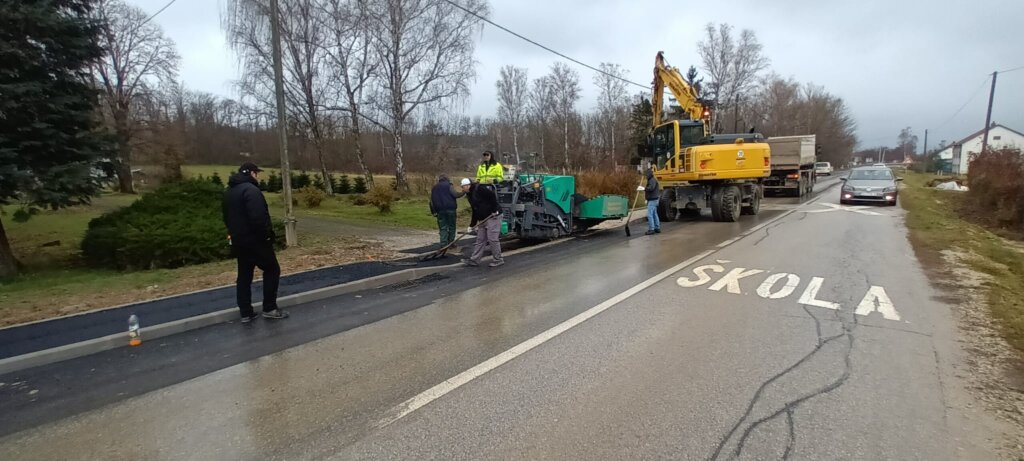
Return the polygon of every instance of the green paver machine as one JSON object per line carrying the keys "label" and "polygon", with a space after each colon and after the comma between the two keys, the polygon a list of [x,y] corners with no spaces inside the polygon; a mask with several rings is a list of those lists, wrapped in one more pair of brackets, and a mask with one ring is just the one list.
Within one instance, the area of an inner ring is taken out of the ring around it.
{"label": "green paver machine", "polygon": [[625,217],[628,212],[628,199],[620,195],[605,195],[589,198],[577,193],[575,177],[562,175],[534,174],[523,174],[495,186],[502,212],[502,234],[513,235],[525,240],[549,240],[583,231],[603,221]]}

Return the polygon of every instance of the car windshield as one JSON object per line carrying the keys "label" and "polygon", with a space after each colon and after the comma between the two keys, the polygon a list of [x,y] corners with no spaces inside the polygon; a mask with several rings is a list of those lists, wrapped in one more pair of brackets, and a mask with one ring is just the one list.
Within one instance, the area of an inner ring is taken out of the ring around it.
{"label": "car windshield", "polygon": [[892,180],[893,178],[890,170],[886,169],[866,169],[864,170],[854,170],[850,175],[850,179],[857,180]]}
{"label": "car windshield", "polygon": [[825,162],[819,162],[815,164],[817,165],[815,166],[820,167],[825,167],[829,166],[829,163]]}

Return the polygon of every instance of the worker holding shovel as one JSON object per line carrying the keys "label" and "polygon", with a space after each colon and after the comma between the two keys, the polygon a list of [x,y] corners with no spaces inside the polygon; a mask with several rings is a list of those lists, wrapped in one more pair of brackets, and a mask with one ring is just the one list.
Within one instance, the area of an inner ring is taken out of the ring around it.
{"label": "worker holding shovel", "polygon": [[493,256],[493,262],[488,266],[495,267],[503,265],[504,261],[501,255],[499,239],[501,225],[500,208],[496,192],[492,188],[473,183],[467,178],[461,180],[461,186],[470,204],[472,211],[472,217],[470,225],[470,232],[474,227],[478,227],[473,253],[469,259],[463,259],[462,263],[468,266],[478,266],[485,250],[488,246]]}

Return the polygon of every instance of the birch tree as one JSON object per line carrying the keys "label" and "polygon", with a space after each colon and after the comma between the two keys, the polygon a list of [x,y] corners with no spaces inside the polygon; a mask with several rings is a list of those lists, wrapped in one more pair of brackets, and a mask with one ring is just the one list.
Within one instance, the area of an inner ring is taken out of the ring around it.
{"label": "birch tree", "polygon": [[529,114],[534,124],[537,128],[539,141],[539,154],[542,165],[546,165],[545,150],[545,139],[548,126],[553,116],[555,108],[555,103],[553,89],[550,76],[543,76],[533,81],[533,86],[528,98]]}
{"label": "birch tree", "polygon": [[575,112],[575,105],[580,97],[579,73],[564,63],[558,62],[551,67],[550,82],[552,89],[556,119],[562,127],[563,137],[563,172],[570,171],[569,146],[569,125]]}
{"label": "birch tree", "polygon": [[594,84],[599,88],[597,126],[600,127],[601,137],[600,141],[605,146],[605,154],[613,159],[615,155],[617,146],[617,135],[619,131],[623,130],[626,108],[628,104],[628,94],[626,89],[625,72],[618,64],[601,63],[599,67],[603,72],[594,75]]}
{"label": "birch tree", "polygon": [[519,146],[519,134],[525,118],[528,86],[527,69],[513,66],[507,65],[500,70],[501,77],[496,83],[499,106],[498,110],[499,116],[510,128],[512,134],[513,148],[517,167],[520,163]]}
{"label": "birch tree", "polygon": [[489,13],[485,0],[460,0],[457,6],[444,0],[363,0],[364,16],[370,34],[371,58],[377,65],[374,73],[378,80],[380,92],[373,99],[380,117],[378,124],[389,131],[393,141],[393,155],[397,190],[409,192],[404,161],[404,138],[406,121],[420,107],[428,105],[443,105],[469,95],[469,86],[475,75],[473,56],[476,35],[481,27],[481,22],[475,14],[482,17]]}

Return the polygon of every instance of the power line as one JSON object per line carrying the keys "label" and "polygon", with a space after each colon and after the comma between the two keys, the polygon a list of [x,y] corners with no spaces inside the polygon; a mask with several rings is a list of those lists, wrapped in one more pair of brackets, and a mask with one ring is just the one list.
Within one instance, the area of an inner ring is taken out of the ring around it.
{"label": "power line", "polygon": [[602,74],[622,81],[646,89],[650,89],[651,85],[644,85],[601,70],[550,48],[517,33],[490,20],[450,0],[444,0],[449,4],[485,22],[525,41],[563,58],[594,71]]}
{"label": "power line", "polygon": [[974,91],[970,97],[957,111],[945,121],[939,125],[935,129],[940,128],[944,126],[954,119],[966,106],[976,98],[978,94],[985,86],[989,81],[989,75],[987,75],[982,81],[979,85]]}
{"label": "power line", "polygon": [[144,20],[138,27],[140,27],[151,21],[154,18],[165,10],[178,0],[171,0],[159,10],[155,13]]}
{"label": "power line", "polygon": [[999,70],[998,73],[1007,73],[1015,71],[1024,69],[1024,66],[1019,66],[1021,67],[1018,67],[1006,70]]}

